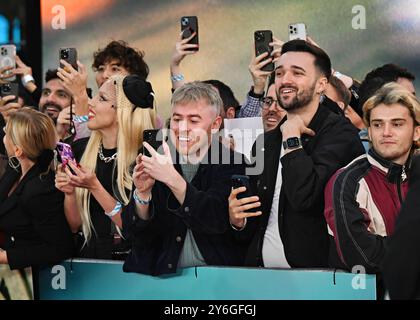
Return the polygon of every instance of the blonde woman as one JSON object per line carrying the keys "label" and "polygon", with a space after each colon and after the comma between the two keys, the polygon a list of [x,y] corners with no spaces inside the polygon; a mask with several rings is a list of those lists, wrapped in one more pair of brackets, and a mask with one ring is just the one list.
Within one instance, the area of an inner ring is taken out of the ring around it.
{"label": "blonde woman", "polygon": [[89,119],[88,126],[92,133],[90,138],[78,140],[73,146],[76,159],[81,160],[79,164],[71,162],[61,167],[56,176],[56,187],[65,193],[65,214],[73,232],[82,231],[83,237],[83,244],[80,253],[80,257],[102,259],[124,259],[124,255],[129,248],[128,244],[124,246],[124,240],[121,235],[122,222],[121,217],[122,208],[130,202],[132,184],[131,169],[142,144],[142,134],[144,129],[150,129],[154,128],[155,118],[153,92],[150,84],[136,75],[115,76],[105,82],[100,88],[98,93],[91,102],[89,110]]}
{"label": "blonde woman", "polygon": [[48,116],[29,108],[22,108],[9,116],[5,129],[4,143],[9,159],[9,165],[4,175],[0,181],[0,233],[4,233],[5,240],[0,249],[0,264],[8,264],[11,269],[19,269],[31,266],[51,265],[71,256],[73,248],[73,241],[71,232],[64,215],[64,195],[55,188],[52,162],[56,145],[56,133],[54,123]]}

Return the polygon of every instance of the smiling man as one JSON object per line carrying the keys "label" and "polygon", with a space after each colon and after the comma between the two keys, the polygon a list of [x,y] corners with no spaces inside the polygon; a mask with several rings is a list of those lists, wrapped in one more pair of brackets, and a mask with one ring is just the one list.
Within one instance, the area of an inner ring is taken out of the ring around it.
{"label": "smiling man", "polygon": [[57,74],[57,70],[53,69],[46,72],[45,79],[45,86],[43,87],[41,97],[39,103],[39,109],[42,113],[46,114],[56,123],[59,115],[62,110],[70,106],[71,102],[71,96],[70,91],[66,90]]}
{"label": "smiling man", "polygon": [[365,123],[368,129],[371,146],[368,154],[356,159],[346,167],[338,171],[330,180],[325,191],[326,207],[324,212],[328,222],[330,234],[334,236],[335,242],[332,247],[330,259],[332,267],[339,267],[351,270],[355,266],[363,266],[368,273],[378,273],[386,252],[388,237],[393,233],[396,219],[408,189],[408,179],[410,159],[420,137],[420,105],[416,98],[406,89],[396,83],[388,83],[364,104],[363,109]]}
{"label": "smiling man", "polygon": [[[235,196],[243,191],[239,188],[233,190],[230,196],[229,212],[231,224],[237,228],[237,236],[246,241],[247,237],[251,241],[246,261],[247,265],[256,266],[288,268],[293,267],[326,267],[328,263],[328,254],[329,242],[326,224],[323,214],[324,204],[323,193],[326,183],[336,170],[345,165],[364,152],[356,130],[344,117],[339,116],[320,104],[320,96],[325,89],[331,74],[331,63],[327,54],[322,50],[302,40],[295,40],[284,43],[275,73],[275,87],[279,105],[286,111],[287,115],[276,128],[265,133],[260,138],[264,139],[263,147],[254,150],[264,155],[264,169],[262,175],[252,177],[252,185],[258,186],[255,194],[259,197],[249,197],[239,200]],[[251,208],[258,212],[250,212]]]}
{"label": "smiling man", "polygon": [[212,135],[217,132],[221,124],[220,111],[223,105],[219,94],[212,85],[198,82],[193,82],[182,86],[175,91],[172,97],[171,134],[171,145],[176,146],[172,155],[167,144],[163,144],[164,154],[159,154],[145,142],[144,146],[149,150],[151,157],[139,155],[133,174],[135,189],[132,200],[123,215],[123,225],[128,237],[132,239],[133,246],[132,251],[124,265],[124,272],[137,272],[155,275],[176,272],[177,268],[208,265],[242,265],[245,254],[245,248],[234,240],[228,217],[228,197],[231,187],[231,176],[235,174],[244,174],[245,170],[244,164],[234,164],[236,154],[219,143]]}

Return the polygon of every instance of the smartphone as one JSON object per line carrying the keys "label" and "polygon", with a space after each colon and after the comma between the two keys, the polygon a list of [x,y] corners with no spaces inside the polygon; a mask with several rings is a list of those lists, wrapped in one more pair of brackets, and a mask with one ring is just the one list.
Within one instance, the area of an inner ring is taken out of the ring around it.
{"label": "smartphone", "polygon": [[[3,45],[1,46],[0,47],[0,68],[8,67],[12,67],[14,70],[16,67],[16,46],[14,45]],[[8,78],[3,78],[8,81],[12,81],[16,80],[16,75],[12,75]],[[11,70],[8,71],[4,73],[6,74],[11,74]]]}
{"label": "smartphone", "polygon": [[[59,51],[59,60],[64,60],[71,65],[76,70],[78,70],[77,59],[77,50],[74,48],[60,48]],[[60,64],[60,68],[62,68],[68,71],[61,62]]]}
{"label": "smartphone", "polygon": [[[163,136],[163,131],[158,129],[149,129],[143,131],[143,142],[146,142],[153,147],[154,150],[158,151],[162,145],[163,141],[165,140]],[[149,151],[144,147],[143,148],[143,154],[149,157],[151,157],[151,155]]]}
{"label": "smartphone", "polygon": [[249,177],[246,175],[232,175],[231,180],[232,186],[234,189],[242,187],[246,187],[246,191],[242,192],[237,195],[237,199],[240,199],[253,196],[252,195],[251,193],[250,186]]}
{"label": "smartphone", "polygon": [[76,160],[74,156],[74,154],[70,145],[66,143],[60,142],[58,142],[56,148],[58,152],[59,158],[58,160],[62,163],[66,163],[70,161],[76,162]]}
{"label": "smartphone", "polygon": [[[268,52],[269,56],[268,55],[267,59],[269,58],[272,51],[273,51],[273,47],[269,45],[273,40],[273,38],[272,31],[268,30],[259,30],[254,32],[255,53],[257,57],[258,56],[265,52]],[[260,69],[263,71],[270,71],[268,72],[274,71],[274,63],[272,62],[263,67],[263,68]]]}
{"label": "smartphone", "polygon": [[[185,16],[180,19],[181,25],[182,39],[184,39],[189,38],[195,31],[196,35],[189,41],[189,44],[199,44],[198,29],[198,20],[197,16]],[[191,51],[198,51],[198,48],[194,48],[190,49],[186,49],[186,50]]]}
{"label": "smartphone", "polygon": [[288,29],[289,36],[289,40],[294,40],[298,39],[305,40],[306,42],[307,36],[307,32],[306,25],[303,23],[295,23],[293,24],[289,24]]}
{"label": "smartphone", "polygon": [[0,85],[0,96],[3,97],[11,95],[15,95],[15,99],[8,102],[18,102],[18,84],[16,83],[4,83]]}

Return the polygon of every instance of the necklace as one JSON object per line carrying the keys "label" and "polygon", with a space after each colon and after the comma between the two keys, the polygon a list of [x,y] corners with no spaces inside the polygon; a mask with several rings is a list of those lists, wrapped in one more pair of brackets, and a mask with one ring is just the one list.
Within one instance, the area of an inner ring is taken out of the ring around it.
{"label": "necklace", "polygon": [[108,163],[116,159],[117,155],[117,152],[116,152],[110,157],[105,157],[103,153],[103,148],[102,143],[99,148],[99,156],[100,160],[105,161],[103,162]]}

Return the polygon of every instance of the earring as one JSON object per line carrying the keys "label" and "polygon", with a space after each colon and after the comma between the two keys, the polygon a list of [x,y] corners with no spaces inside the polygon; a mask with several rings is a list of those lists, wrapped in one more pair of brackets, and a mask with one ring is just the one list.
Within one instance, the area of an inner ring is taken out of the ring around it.
{"label": "earring", "polygon": [[10,159],[9,160],[8,162],[10,167],[11,167],[15,170],[16,170],[20,167],[20,163],[18,159],[16,158],[18,157],[12,156],[8,158]]}

